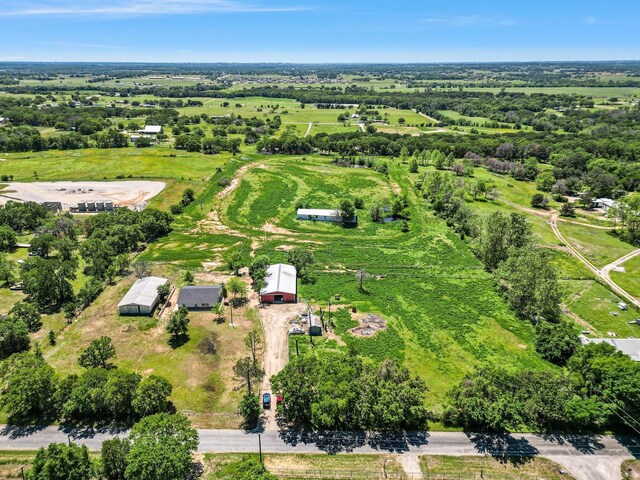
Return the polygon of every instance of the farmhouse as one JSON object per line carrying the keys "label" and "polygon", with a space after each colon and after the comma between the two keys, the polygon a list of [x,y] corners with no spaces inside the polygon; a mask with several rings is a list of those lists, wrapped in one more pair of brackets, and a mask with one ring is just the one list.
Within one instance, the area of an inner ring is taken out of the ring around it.
{"label": "farmhouse", "polygon": [[143,128],[145,129],[138,130],[138,133],[145,135],[154,135],[159,134],[163,132],[162,126],[156,125],[148,125]]}
{"label": "farmhouse", "polygon": [[611,199],[605,198],[600,198],[595,200],[594,200],[593,204],[592,204],[594,208],[598,208],[603,210],[607,214],[611,208],[616,208],[619,204],[615,201]]}
{"label": "farmhouse", "polygon": [[326,221],[327,222],[341,222],[340,212],[336,209],[298,209],[296,218],[299,220]]}
{"label": "farmhouse", "polygon": [[607,343],[612,346],[618,351],[630,357],[632,360],[640,362],[640,339],[632,338],[627,339],[607,338],[588,338],[583,335],[580,335],[580,340],[583,345],[591,343]]}
{"label": "farmhouse", "polygon": [[260,298],[262,303],[297,303],[297,275],[295,267],[291,265],[281,264],[270,265],[267,271],[267,275],[265,279],[267,283],[266,287],[260,291]]}
{"label": "farmhouse", "polygon": [[159,298],[158,287],[167,283],[167,279],[156,277],[145,277],[136,281],[123,298],[118,305],[120,315],[150,315],[157,304]]}
{"label": "farmhouse", "polygon": [[215,306],[220,300],[222,287],[219,285],[211,285],[207,286],[187,286],[180,289],[177,304],[180,307],[184,307],[191,310],[209,310]]}

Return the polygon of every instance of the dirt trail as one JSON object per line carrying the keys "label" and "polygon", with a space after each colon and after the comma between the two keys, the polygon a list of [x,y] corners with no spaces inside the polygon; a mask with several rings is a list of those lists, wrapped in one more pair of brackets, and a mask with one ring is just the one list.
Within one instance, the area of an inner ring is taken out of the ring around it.
{"label": "dirt trail", "polygon": [[275,421],[275,393],[271,389],[270,378],[282,370],[287,364],[289,357],[289,338],[288,334],[289,320],[303,312],[305,308],[300,304],[284,304],[280,305],[269,305],[260,309],[260,314],[264,335],[263,345],[264,349],[263,357],[263,367],[265,374],[261,387],[261,393],[268,392],[272,394],[273,399],[272,408],[265,411],[261,421],[263,430],[277,430],[277,425]]}
{"label": "dirt trail", "polygon": [[310,135],[313,124],[312,122],[309,122],[308,127],[304,135],[304,137],[308,137]]}
{"label": "dirt trail", "polygon": [[[590,271],[610,286],[613,291],[622,297],[627,301],[640,308],[640,301],[627,292],[610,279],[609,275],[609,271],[604,272],[596,267],[587,259],[572,245],[567,241],[560,231],[557,225],[558,213],[553,213],[549,222],[554,233],[561,242],[566,245],[572,255],[579,259]],[[624,257],[613,263],[619,265],[633,256],[640,254],[640,251],[634,251]]]}
{"label": "dirt trail", "polygon": [[422,475],[418,476],[421,472],[420,464],[419,455],[415,454],[403,454],[396,457],[403,469],[408,478],[422,478]]}

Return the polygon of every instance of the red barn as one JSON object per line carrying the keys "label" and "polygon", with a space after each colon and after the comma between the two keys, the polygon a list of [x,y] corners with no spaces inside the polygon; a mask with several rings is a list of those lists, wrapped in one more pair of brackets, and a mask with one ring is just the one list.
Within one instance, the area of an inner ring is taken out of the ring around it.
{"label": "red barn", "polygon": [[297,303],[297,273],[295,267],[291,265],[281,264],[270,265],[267,271],[266,281],[267,285],[260,293],[261,303]]}

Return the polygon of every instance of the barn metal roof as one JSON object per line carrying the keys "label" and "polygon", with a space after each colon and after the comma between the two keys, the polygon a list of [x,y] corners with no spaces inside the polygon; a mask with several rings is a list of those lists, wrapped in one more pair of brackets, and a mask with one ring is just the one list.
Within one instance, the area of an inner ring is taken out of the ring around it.
{"label": "barn metal roof", "polygon": [[260,294],[267,294],[279,292],[294,294],[297,294],[296,270],[294,266],[285,264],[276,264],[268,267],[266,279],[267,286],[261,290]]}
{"label": "barn metal roof", "polygon": [[340,214],[337,209],[297,209],[297,215],[318,216],[340,217]]}
{"label": "barn metal roof", "polygon": [[588,338],[582,335],[581,334],[580,339],[583,344],[594,343],[606,343],[613,346],[617,350],[628,356],[635,361],[640,361],[640,339],[632,338],[625,339],[611,338]]}
{"label": "barn metal roof", "polygon": [[158,287],[167,283],[167,279],[156,277],[145,277],[136,281],[123,298],[118,305],[118,307],[130,305],[138,305],[152,307],[156,301],[158,296]]}

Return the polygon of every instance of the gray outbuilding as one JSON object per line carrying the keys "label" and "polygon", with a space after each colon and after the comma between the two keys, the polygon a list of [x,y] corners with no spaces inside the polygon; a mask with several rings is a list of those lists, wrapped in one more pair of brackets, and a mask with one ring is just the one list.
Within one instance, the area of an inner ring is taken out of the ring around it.
{"label": "gray outbuilding", "polygon": [[167,283],[167,279],[156,277],[145,277],[136,281],[123,298],[118,305],[120,315],[151,315],[159,300],[158,287]]}
{"label": "gray outbuilding", "polygon": [[215,306],[220,300],[222,287],[219,285],[212,285],[208,286],[187,286],[180,289],[177,303],[179,307],[184,307],[191,310],[209,310]]}

